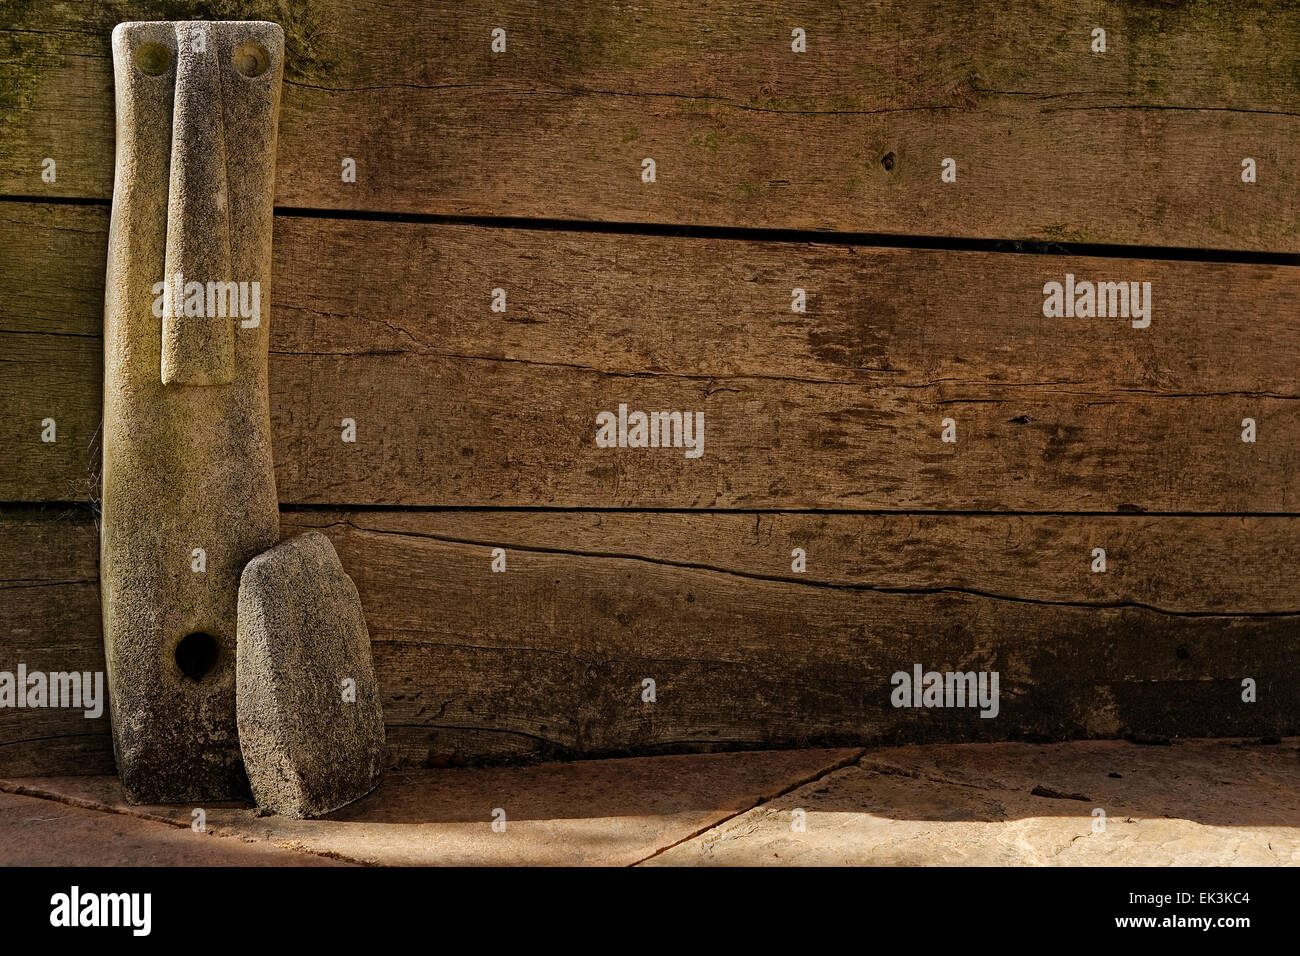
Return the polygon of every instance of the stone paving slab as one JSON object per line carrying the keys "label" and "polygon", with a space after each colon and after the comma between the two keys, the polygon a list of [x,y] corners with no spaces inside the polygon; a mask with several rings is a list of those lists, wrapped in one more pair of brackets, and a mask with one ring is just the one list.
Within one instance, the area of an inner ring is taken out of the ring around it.
{"label": "stone paving slab", "polygon": [[[647,861],[651,865],[1089,865],[1300,865],[1300,743],[1292,738],[1272,746],[1238,741],[1177,741],[1166,747],[1095,741],[1053,745],[1007,744],[906,747],[869,751],[857,762],[732,819]],[[1097,830],[1096,809],[1105,811],[1105,831]],[[797,809],[802,811],[804,830],[797,829]]]}
{"label": "stone paving slab", "polygon": [[[0,863],[306,863],[339,860],[377,864],[796,865],[1300,865],[1300,738],[1269,745],[1246,741],[1176,741],[1167,747],[1103,740],[1039,746],[1021,743],[695,755],[389,773],[376,793],[319,821],[263,816],[243,804],[207,805],[208,835],[191,833],[189,806],[135,807],[125,804],[117,778],[102,776],[17,779],[0,782],[0,849]],[[505,831],[493,830],[493,810],[505,811]],[[1097,829],[1096,809],[1105,811],[1105,830]],[[805,829],[791,827],[801,809]]]}
{"label": "stone paving slab", "polygon": [[0,866],[104,866],[127,865],[156,866],[296,866],[343,865],[323,857],[290,852],[269,844],[226,838],[135,817],[80,808],[54,800],[0,792]]}
{"label": "stone paving slab", "polygon": [[[363,863],[390,865],[630,865],[835,768],[849,764],[863,752],[859,748],[672,756],[552,763],[518,767],[463,768],[389,772],[377,790],[356,803],[316,821],[261,815],[241,805],[216,804],[205,807],[208,832]],[[192,806],[131,807],[124,802],[120,785],[113,776],[10,779],[4,786],[157,821],[189,824]],[[504,832],[493,830],[494,810],[504,810]]]}
{"label": "stone paving slab", "polygon": [[1140,745],[1125,741],[1082,741],[1054,745],[1000,744],[911,746],[868,751],[859,762],[862,767],[960,784],[1026,791],[1038,788],[1067,796],[1082,797],[1101,807],[1139,801],[1147,816],[1177,817],[1205,824],[1300,826],[1300,740],[1290,739],[1267,745],[1254,740],[1182,740],[1165,745]]}

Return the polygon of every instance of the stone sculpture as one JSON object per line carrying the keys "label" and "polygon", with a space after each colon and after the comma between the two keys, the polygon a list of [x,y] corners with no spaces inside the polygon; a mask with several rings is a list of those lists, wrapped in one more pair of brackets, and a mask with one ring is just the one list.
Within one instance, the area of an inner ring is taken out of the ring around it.
{"label": "stone sculpture", "polygon": [[306,532],[251,560],[243,572],[239,595],[237,671],[239,736],[254,796],[262,808],[293,817],[317,816],[344,805],[376,786],[382,766],[384,729],[370,654],[370,643],[355,585],[344,572],[330,540],[318,532]]}
{"label": "stone sculpture", "polygon": [[[237,647],[241,607],[257,622],[261,661],[273,666],[277,647],[306,658],[315,637],[239,592],[246,564],[278,543],[279,526],[271,441],[267,373],[275,149],[284,48],[283,30],[272,22],[124,22],[112,34],[117,113],[117,154],[106,285],[101,596],[115,754],[128,799],[139,804],[239,798],[250,791],[237,726]],[[316,535],[306,547],[317,563],[293,581],[300,606],[338,611],[348,651],[363,660],[336,661],[347,677],[370,673],[366,714],[379,714],[365,632],[355,589],[343,596],[346,577],[330,542]],[[359,720],[367,736],[354,750],[365,765],[359,770],[347,763],[317,767],[336,806],[374,786],[375,732],[382,752],[382,722]],[[295,760],[258,745],[258,760]],[[265,689],[249,663],[250,694]],[[285,622],[283,633],[266,629],[275,621]]]}

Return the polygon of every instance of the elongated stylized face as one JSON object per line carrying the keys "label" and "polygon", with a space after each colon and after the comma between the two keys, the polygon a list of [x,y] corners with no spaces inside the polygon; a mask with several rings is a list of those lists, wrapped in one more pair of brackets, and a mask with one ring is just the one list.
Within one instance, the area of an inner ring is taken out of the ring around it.
{"label": "elongated stylized face", "polygon": [[262,318],[273,198],[275,129],[284,56],[282,30],[273,23],[217,23],[196,21],[128,23],[115,28],[113,39],[118,108],[118,178],[115,196],[115,227],[132,240],[131,287],[125,289],[128,322],[143,321],[141,303],[148,301],[148,318],[161,320],[158,369],[164,385],[229,385],[236,381],[241,353],[255,359],[265,340]]}
{"label": "elongated stylized face", "polygon": [[284,54],[282,30],[272,23],[151,22],[121,24],[113,33],[117,110],[117,159],[106,285],[101,586],[109,694],[119,771],[131,800],[164,802],[238,795],[247,788],[236,734],[235,671],[239,577],[248,560],[276,544],[279,533],[269,419],[267,372],[276,129]]}

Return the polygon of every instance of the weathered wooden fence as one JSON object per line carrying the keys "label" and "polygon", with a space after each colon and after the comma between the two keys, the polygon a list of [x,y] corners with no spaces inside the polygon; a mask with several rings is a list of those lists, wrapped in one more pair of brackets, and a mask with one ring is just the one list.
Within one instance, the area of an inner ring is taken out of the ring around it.
{"label": "weathered wooden fence", "polygon": [[[386,4],[376,2],[10,3],[0,22],[0,671],[102,670],[95,523],[104,267],[114,148],[110,28],[127,19],[266,18],[284,25],[288,52],[279,149],[271,371],[277,472],[285,532],[316,526],[331,535],[359,588],[370,625],[394,758],[408,763],[852,741],[1297,733],[1300,728],[1300,218],[1300,4],[1237,2],[735,2]],[[0,769],[7,773],[103,771],[112,765],[107,725],[69,709],[0,708]],[[890,674],[924,667],[1000,672],[1000,714],[891,707]],[[595,416],[618,408],[704,411],[705,453],[598,447]],[[1123,316],[1046,316],[1044,284],[1077,281],[1150,283],[1146,328]]]}

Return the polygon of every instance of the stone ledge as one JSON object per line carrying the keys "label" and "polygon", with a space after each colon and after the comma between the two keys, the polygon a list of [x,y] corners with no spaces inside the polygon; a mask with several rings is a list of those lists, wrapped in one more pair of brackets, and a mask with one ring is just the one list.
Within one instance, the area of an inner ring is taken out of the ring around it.
{"label": "stone ledge", "polygon": [[[339,861],[383,865],[633,865],[1300,865],[1300,737],[1270,744],[1241,740],[1176,740],[1163,747],[1111,740],[1043,745],[1007,743],[691,755],[388,773],[377,792],[319,821],[263,816],[243,804],[205,806],[208,840],[189,830],[192,806],[133,807],[125,803],[117,779],[109,776],[26,778],[0,782],[0,815],[13,814],[18,825],[0,827],[0,863],[138,863],[215,864],[230,862],[290,865]],[[505,832],[493,830],[493,811],[505,810]],[[1105,812],[1105,831],[1094,829],[1097,808]],[[804,831],[792,829],[796,810],[803,810]]]}

